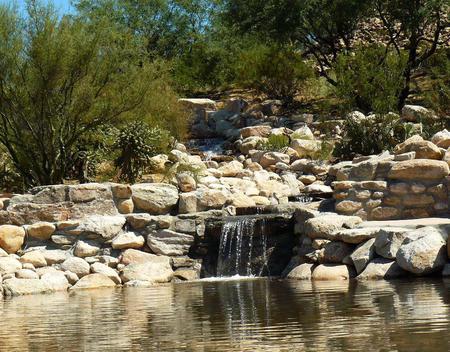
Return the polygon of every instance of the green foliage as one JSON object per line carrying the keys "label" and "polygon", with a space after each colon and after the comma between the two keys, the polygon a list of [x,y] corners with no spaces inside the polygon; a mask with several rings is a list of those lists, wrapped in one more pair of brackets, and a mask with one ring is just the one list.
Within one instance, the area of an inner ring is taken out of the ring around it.
{"label": "green foliage", "polygon": [[288,136],[284,135],[280,134],[282,135],[270,135],[267,140],[267,141],[259,143],[258,148],[259,150],[270,151],[280,152],[282,151],[290,145],[290,140]]}
{"label": "green foliage", "polygon": [[259,92],[267,95],[268,98],[280,99],[291,102],[307,79],[313,78],[313,70],[309,64],[304,62],[300,53],[290,47],[284,46],[258,44],[242,52],[237,64],[236,71],[236,75],[238,83],[249,88],[255,89]]}
{"label": "green foliage", "polygon": [[321,141],[320,148],[312,157],[313,160],[319,160],[328,161],[332,158],[335,146],[334,142],[328,141]]}
{"label": "green foliage", "polygon": [[371,115],[364,119],[360,120],[349,118],[345,122],[343,130],[344,132],[342,140],[337,143],[334,152],[335,156],[346,159],[350,159],[357,155],[371,155],[378,154],[386,150],[391,150],[399,143],[410,137],[414,132],[411,128],[400,120],[396,114],[378,114],[376,115]]}
{"label": "green foliage", "polygon": [[177,136],[182,134],[182,124],[186,114],[181,114],[176,102],[176,97],[164,80],[164,70],[156,63],[151,64],[144,59],[141,43],[132,33],[119,30],[107,20],[92,22],[80,17],[58,17],[51,6],[43,6],[30,1],[27,15],[23,17],[16,10],[0,5],[0,142],[8,153],[15,168],[22,176],[27,186],[61,183],[77,169],[86,168],[80,166],[80,146],[88,134],[110,125],[119,125],[125,121],[138,118],[169,127]]}
{"label": "green foliage", "polygon": [[0,191],[5,192],[24,192],[24,186],[22,178],[18,172],[15,169],[7,153],[5,153],[0,150]]}
{"label": "green foliage", "polygon": [[149,164],[151,156],[167,152],[170,141],[170,136],[168,132],[159,128],[151,128],[148,124],[137,122],[133,122],[128,124],[119,131],[116,142],[114,143],[113,148],[119,150],[120,154],[114,162],[118,168],[118,180],[130,183],[135,183]]}
{"label": "green foliage", "polygon": [[399,56],[393,53],[385,54],[386,48],[376,45],[359,47],[347,55],[341,55],[338,59],[335,70],[337,84],[335,88],[335,93],[344,103],[345,107],[350,110],[355,108],[359,108],[364,112],[387,113],[391,111],[395,111],[397,107],[397,98],[404,85],[404,79],[403,74],[406,63],[405,56]]}

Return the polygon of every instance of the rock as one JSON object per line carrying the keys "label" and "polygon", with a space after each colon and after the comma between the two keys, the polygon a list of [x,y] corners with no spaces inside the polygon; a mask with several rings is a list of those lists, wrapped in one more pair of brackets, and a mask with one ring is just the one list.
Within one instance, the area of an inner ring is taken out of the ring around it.
{"label": "rock", "polygon": [[133,213],[134,209],[134,204],[132,200],[133,199],[119,199],[116,204],[119,213],[124,214],[128,214]]}
{"label": "rock", "polygon": [[314,269],[312,273],[312,280],[348,280],[354,276],[352,270],[349,266],[345,265],[331,264],[321,264]]}
{"label": "rock", "polygon": [[2,249],[0,247],[0,257],[7,257],[8,255],[8,253]]}
{"label": "rock", "polygon": [[322,254],[320,260],[324,263],[342,263],[343,259],[351,254],[354,248],[352,245],[343,242],[337,241],[332,241],[324,245]]}
{"label": "rock", "polygon": [[52,291],[66,291],[69,287],[69,282],[67,278],[66,277],[65,273],[61,272],[57,271],[59,272],[47,273],[43,274],[41,277],[41,281],[45,283],[50,289]]}
{"label": "rock", "polygon": [[112,240],[112,248],[117,249],[126,249],[131,248],[138,249],[144,246],[145,242],[145,240],[143,236],[139,236],[132,232],[128,232],[120,234]]}
{"label": "rock", "polygon": [[307,194],[309,195],[313,195],[326,198],[332,196],[333,192],[332,188],[328,186],[321,184],[313,184],[306,186],[303,191]]}
{"label": "rock", "polygon": [[250,197],[244,194],[240,193],[236,193],[231,196],[227,202],[227,205],[231,205],[237,208],[244,208],[255,207],[256,205],[255,201]]}
{"label": "rock", "polygon": [[178,278],[179,280],[186,281],[191,281],[196,280],[200,278],[198,271],[194,270],[195,269],[179,268],[174,273],[174,277]]}
{"label": "rock", "polygon": [[75,245],[74,250],[74,255],[81,258],[91,257],[96,255],[100,252],[100,248],[97,243],[93,241],[79,240],[78,240]]}
{"label": "rock", "polygon": [[0,257],[0,275],[12,274],[16,272],[21,269],[22,269],[22,264],[16,259],[12,257]]}
{"label": "rock", "polygon": [[298,154],[298,157],[301,158],[311,157],[315,155],[319,150],[320,152],[320,142],[312,140],[297,139],[293,139],[291,143],[290,147],[295,150]]}
{"label": "rock", "polygon": [[84,276],[88,275],[90,272],[90,265],[84,260],[80,258],[76,257],[71,257],[67,259],[66,259],[61,265],[62,270],[66,271],[70,271],[74,273],[79,277],[81,278]]}
{"label": "rock", "polygon": [[196,211],[203,211],[213,209],[221,209],[224,205],[228,199],[228,195],[225,191],[212,189],[205,190],[200,190],[195,194],[197,206],[196,204]]}
{"label": "rock", "polygon": [[374,257],[375,253],[375,249],[374,245],[375,239],[373,238],[365,242],[360,244],[350,256],[351,259],[358,275],[364,270],[366,266]]}
{"label": "rock", "polygon": [[380,206],[375,208],[370,212],[371,218],[371,220],[387,220],[394,219],[398,217],[399,217],[400,213],[399,209],[392,207],[390,207]]}
{"label": "rock", "polygon": [[[79,233],[91,234],[99,236],[106,240],[109,240],[115,237],[121,230],[126,221],[125,217],[121,216],[107,216],[95,215],[87,218],[82,221],[76,229],[74,233],[78,234]],[[70,235],[74,232],[69,232]]]}
{"label": "rock", "polygon": [[98,262],[91,265],[91,269],[92,273],[95,273],[104,275],[111,279],[114,283],[118,285],[121,284],[121,280],[117,272],[113,269],[104,264]]}
{"label": "rock", "polygon": [[274,165],[280,162],[282,163],[289,164],[290,158],[288,155],[278,152],[268,152],[264,154],[263,155],[260,160],[259,163],[263,168],[266,168],[272,165]]}
{"label": "rock", "polygon": [[396,262],[388,259],[382,258],[375,258],[367,264],[366,268],[357,276],[357,280],[376,280],[383,279],[387,280],[392,279],[403,277],[408,275]]}
{"label": "rock", "polygon": [[146,212],[153,214],[166,214],[174,209],[179,197],[177,188],[168,184],[154,183],[152,184],[137,184],[132,186],[133,197],[132,197],[136,207]]}
{"label": "rock", "polygon": [[287,277],[288,279],[303,280],[311,280],[312,276],[312,272],[315,266],[314,264],[304,263],[297,266],[288,273]]}
{"label": "rock", "polygon": [[47,265],[50,265],[62,263],[66,260],[68,256],[67,252],[63,250],[56,249],[54,250],[45,250],[41,251],[41,252],[45,259],[47,263]]}
{"label": "rock", "polygon": [[36,268],[43,267],[47,266],[47,262],[44,256],[41,251],[37,250],[33,250],[24,254],[20,259],[21,263],[28,263],[32,264]]}
{"label": "rock", "polygon": [[70,288],[70,290],[85,289],[107,288],[111,288],[116,286],[116,285],[113,280],[112,280],[107,276],[102,274],[96,273],[92,274],[90,274],[81,278],[75,285]]}
{"label": "rock", "polygon": [[112,184],[111,186],[111,190],[114,197],[114,198],[119,199],[127,199],[131,198],[132,194],[132,191],[130,185],[126,184]]}
{"label": "rock", "polygon": [[305,125],[293,131],[291,138],[295,139],[304,140],[315,140],[314,135],[310,128],[307,126]]}
{"label": "rock", "polygon": [[381,158],[375,157],[375,158],[360,162],[356,164],[350,169],[349,176],[349,180],[359,181],[363,181],[374,180],[376,175],[377,169]]}
{"label": "rock", "polygon": [[47,222],[38,222],[36,223],[31,225],[27,225],[26,228],[27,234],[32,237],[44,240],[48,240],[54,232],[56,228],[54,224]]}
{"label": "rock", "polygon": [[407,237],[410,231],[410,230],[403,228],[387,228],[385,229],[381,229],[377,235],[374,245],[377,254],[387,259],[395,259],[398,251],[403,242]]}
{"label": "rock", "polygon": [[35,271],[27,269],[21,269],[16,272],[16,277],[20,279],[39,279],[39,277],[37,273]]}
{"label": "rock", "polygon": [[308,237],[313,238],[318,238],[333,239],[333,236],[336,231],[342,228],[345,228],[349,229],[354,227],[362,222],[361,218],[354,216],[346,216],[340,215],[330,214],[328,215],[323,215],[310,219],[305,222],[304,228],[304,232]]}
{"label": "rock", "polygon": [[16,226],[12,225],[0,225],[0,248],[11,254],[16,252],[20,250],[24,242],[25,234],[25,230],[21,227]]}
{"label": "rock", "polygon": [[223,164],[225,165],[220,166],[218,170],[221,172],[224,177],[234,177],[243,170],[243,164],[238,161],[234,160],[233,161]]}
{"label": "rock", "polygon": [[262,137],[266,137],[270,135],[271,130],[271,126],[265,125],[260,125],[256,126],[253,126],[247,127],[240,129],[240,134],[242,138],[247,138],[253,136]]}
{"label": "rock", "polygon": [[379,228],[357,228],[353,229],[338,230],[333,237],[344,242],[352,244],[359,244],[373,238],[378,234]]}
{"label": "rock", "polygon": [[238,146],[241,153],[248,155],[251,150],[257,149],[259,145],[267,141],[267,138],[261,137],[252,136],[252,137],[245,138],[239,146]]}
{"label": "rock", "polygon": [[398,154],[394,156],[394,161],[404,161],[411,160],[415,159],[416,155],[416,152],[414,151],[405,153],[402,154]]}
{"label": "rock", "polygon": [[177,255],[184,255],[188,253],[191,246],[194,242],[194,237],[191,235],[179,233],[169,230],[162,230],[149,234],[147,241],[148,246],[157,254],[168,255],[172,256]]}
{"label": "rock", "polygon": [[197,188],[197,184],[194,178],[190,175],[186,173],[182,173],[176,175],[178,186],[182,192],[189,192],[193,191]]}
{"label": "rock", "polygon": [[398,265],[408,272],[421,275],[430,273],[442,269],[447,262],[446,246],[448,237],[446,233],[444,234],[435,228],[431,227],[425,227],[416,230],[409,234],[408,238],[405,239],[397,253],[396,258]]}
{"label": "rock", "polygon": [[77,275],[76,274],[69,271],[65,271],[64,274],[66,278],[70,284],[70,285],[74,285],[79,279]]}
{"label": "rock", "polygon": [[402,154],[410,152],[415,152],[415,159],[431,159],[442,160],[442,155],[440,149],[436,145],[431,142],[423,140],[423,138],[417,135],[411,137],[404,142],[398,145],[394,149],[394,154]]}
{"label": "rock", "polygon": [[360,202],[348,200],[344,200],[342,201],[336,202],[335,209],[337,213],[347,215],[351,215],[355,214],[358,210],[362,209],[362,203]]}
{"label": "rock", "polygon": [[3,286],[4,296],[15,296],[37,294],[46,293],[51,292],[51,288],[47,284],[41,280],[35,279],[22,279],[12,278],[4,281]]}
{"label": "rock", "polygon": [[445,129],[441,131],[434,134],[432,138],[431,137],[431,141],[439,147],[446,149],[450,147],[450,132],[447,130]]}
{"label": "rock", "polygon": [[152,222],[155,218],[155,217],[149,214],[144,213],[140,213],[138,214],[129,214],[126,216],[126,220],[129,225],[135,230],[140,230],[142,229]]}
{"label": "rock", "polygon": [[121,278],[124,283],[131,281],[144,281],[154,283],[161,283],[168,282],[172,279],[173,275],[173,271],[170,264],[170,259],[167,257],[158,257],[161,258],[165,258],[164,260],[160,259],[156,261],[150,261],[145,263],[139,264],[131,264],[126,266],[123,270],[121,274]]}
{"label": "rock", "polygon": [[427,119],[434,118],[434,116],[433,112],[424,107],[415,105],[405,105],[402,109],[402,111],[401,116],[403,120],[410,122],[422,122],[422,121]]}
{"label": "rock", "polygon": [[133,249],[128,249],[124,251],[123,251],[120,257],[120,263],[125,264],[123,265],[136,264],[140,264],[150,262],[154,262],[160,260],[164,263],[167,257],[154,255],[155,254],[148,253]]}

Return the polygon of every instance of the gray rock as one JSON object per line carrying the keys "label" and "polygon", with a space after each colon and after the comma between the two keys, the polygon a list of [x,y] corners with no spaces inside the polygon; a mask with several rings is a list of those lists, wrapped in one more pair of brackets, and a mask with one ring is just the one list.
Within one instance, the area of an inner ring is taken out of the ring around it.
{"label": "gray rock", "polygon": [[314,264],[304,263],[297,266],[292,270],[291,270],[287,276],[288,279],[303,280],[311,280],[312,274],[312,272],[315,266]]}
{"label": "gray rock", "polygon": [[95,274],[90,274],[80,279],[75,285],[70,288],[70,290],[85,289],[109,288],[115,287],[117,285],[110,278],[105,275],[97,273],[93,273]]}
{"label": "gray rock", "polygon": [[163,261],[160,259],[140,264],[130,264],[124,268],[121,274],[121,278],[124,283],[131,281],[143,281],[155,283],[161,283],[168,282],[172,279],[173,275],[173,271],[168,257],[161,257],[166,259]]}
{"label": "gray rock", "polygon": [[406,276],[408,275],[396,262],[385,258],[376,258],[369,262],[365,269],[361,272],[357,278],[359,280],[370,280],[389,279],[393,279]]}
{"label": "gray rock", "polygon": [[51,292],[51,288],[43,281],[38,279],[23,279],[11,278],[3,281],[3,290],[5,296],[15,296],[36,294],[45,293]]}
{"label": "gray rock", "polygon": [[43,281],[51,290],[52,291],[66,291],[69,287],[69,282],[67,278],[66,277],[65,273],[59,271],[57,272],[49,273],[45,273],[45,274],[41,276],[41,281]]}
{"label": "gray rock", "polygon": [[132,186],[133,200],[137,208],[153,214],[166,214],[173,210],[178,201],[178,191],[176,187],[168,184],[156,183],[152,183],[150,184],[137,184]]}
{"label": "gray rock", "polygon": [[91,265],[91,269],[92,273],[95,273],[102,274],[110,278],[116,284],[121,284],[121,280],[117,272],[113,269],[104,264],[98,262]]}
{"label": "gray rock", "polygon": [[88,275],[90,272],[90,265],[83,259],[76,257],[72,257],[67,259],[61,264],[61,266],[62,270],[66,271],[70,271],[74,273],[79,277],[81,278],[84,276]]}
{"label": "gray rock", "polygon": [[16,259],[12,257],[0,257],[0,275],[12,274],[21,269],[22,269],[22,264]]}
{"label": "gray rock", "polygon": [[168,255],[184,255],[188,253],[190,247],[194,241],[194,237],[191,235],[179,233],[169,230],[162,230],[149,234],[147,241],[148,246],[157,254]]}
{"label": "gray rock", "polygon": [[344,242],[352,244],[359,244],[375,237],[379,233],[379,228],[356,228],[354,229],[348,229],[340,230],[335,233],[335,238]]}
{"label": "gray rock", "polygon": [[75,231],[78,233],[91,234],[99,236],[106,240],[109,240],[115,237],[122,229],[126,221],[125,216],[104,216],[96,215],[87,218],[80,223],[77,227]]}
{"label": "gray rock", "polygon": [[351,259],[356,270],[357,274],[360,274],[365,268],[368,263],[374,258],[375,252],[375,246],[374,248],[375,239],[373,238],[365,242],[360,244],[350,256]]}
{"label": "gray rock", "polygon": [[412,236],[406,239],[398,251],[396,256],[396,260],[400,267],[409,272],[416,274],[427,274],[442,269],[447,262],[447,251],[446,247],[448,235],[432,227],[425,227],[414,231]]}
{"label": "gray rock", "polygon": [[377,235],[374,245],[377,254],[387,259],[395,259],[398,251],[400,247],[403,242],[408,236],[411,231],[405,228],[386,228],[380,230]]}
{"label": "gray rock", "polygon": [[334,234],[337,230],[344,228],[348,229],[353,228],[362,222],[361,218],[354,216],[350,216],[338,215],[331,213],[326,215],[322,215],[308,220],[305,223],[304,228],[304,232],[308,237],[313,238],[322,238],[329,239],[333,240]]}
{"label": "gray rock", "polygon": [[91,257],[96,255],[99,253],[100,249],[99,245],[96,242],[92,241],[86,241],[79,240],[76,244],[74,250],[74,255],[81,258]]}
{"label": "gray rock", "polygon": [[321,261],[325,263],[342,263],[343,259],[349,255],[353,252],[354,246],[343,242],[337,241],[331,241],[324,246]]}

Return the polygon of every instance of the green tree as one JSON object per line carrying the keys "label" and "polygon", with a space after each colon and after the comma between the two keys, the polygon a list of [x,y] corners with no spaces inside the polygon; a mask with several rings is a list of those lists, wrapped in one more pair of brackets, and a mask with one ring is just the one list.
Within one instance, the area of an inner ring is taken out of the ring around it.
{"label": "green tree", "polygon": [[14,167],[20,172],[27,186],[61,183],[73,166],[79,143],[87,134],[109,124],[117,124],[139,112],[146,112],[150,103],[147,97],[159,74],[157,69],[142,59],[140,44],[133,35],[116,31],[109,23],[103,22],[92,23],[80,17],[66,16],[60,19],[51,6],[43,6],[32,0],[27,7],[28,14],[23,16],[15,9],[4,5],[0,7],[0,142],[9,155]]}

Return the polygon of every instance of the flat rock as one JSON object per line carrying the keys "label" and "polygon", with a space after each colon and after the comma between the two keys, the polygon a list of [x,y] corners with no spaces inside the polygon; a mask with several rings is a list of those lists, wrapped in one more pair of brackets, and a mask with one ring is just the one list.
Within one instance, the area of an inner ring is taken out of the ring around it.
{"label": "flat rock", "polygon": [[374,244],[376,253],[382,257],[389,259],[395,259],[398,251],[400,247],[411,231],[405,228],[394,228],[386,228],[379,231]]}
{"label": "flat rock", "polygon": [[70,288],[70,290],[85,289],[111,288],[116,286],[116,285],[113,280],[112,280],[107,276],[102,274],[96,273],[92,274],[90,274],[80,279],[75,285]]}
{"label": "flat rock", "polygon": [[140,264],[148,262],[156,262],[165,263],[169,257],[162,256],[158,256],[154,254],[144,252],[139,250],[133,249],[128,249],[123,251],[120,257],[120,263],[125,265],[134,264]]}
{"label": "flat rock", "polygon": [[12,278],[4,281],[3,286],[4,296],[17,296],[24,295],[39,294],[51,292],[51,288],[43,281],[38,279],[22,279]]}
{"label": "flat rock", "polygon": [[145,240],[143,236],[138,235],[133,232],[125,232],[127,233],[122,233],[115,237],[112,242],[112,248],[117,249],[127,249],[129,248],[138,249],[144,246],[145,242]]}
{"label": "flat rock", "polygon": [[83,220],[75,229],[75,233],[80,233],[91,234],[99,236],[106,240],[109,240],[115,237],[122,229],[126,221],[125,216],[107,216],[95,215]]}
{"label": "flat rock", "polygon": [[335,239],[337,239],[347,243],[354,244],[360,244],[378,235],[379,229],[377,228],[356,228],[352,229],[346,229],[337,231],[334,235]]}
{"label": "flat rock", "polygon": [[350,216],[338,215],[330,213],[329,215],[322,215],[305,221],[304,228],[304,232],[308,237],[313,238],[322,238],[334,240],[334,233],[338,230],[344,228],[349,229],[353,228],[362,222],[361,218],[354,216]]}
{"label": "flat rock", "polygon": [[385,279],[385,280],[398,278],[403,277],[409,274],[401,268],[395,261],[384,258],[376,258],[367,264],[364,270],[357,277],[358,280],[378,280]]}
{"label": "flat rock", "polygon": [[175,208],[179,197],[177,187],[168,184],[158,183],[148,183],[146,184],[136,184],[132,186],[133,200],[137,208],[152,214],[167,214]]}
{"label": "flat rock", "polygon": [[440,180],[449,175],[449,167],[447,163],[443,161],[437,160],[415,159],[413,160],[403,161],[395,164],[391,169],[387,177],[391,179],[412,180],[420,180],[427,181]]}
{"label": "flat rock", "polygon": [[174,231],[168,230],[161,230],[156,232],[149,234],[147,241],[148,246],[157,254],[168,255],[184,255],[188,253],[191,246],[194,242],[194,238],[192,235],[180,233]]}

